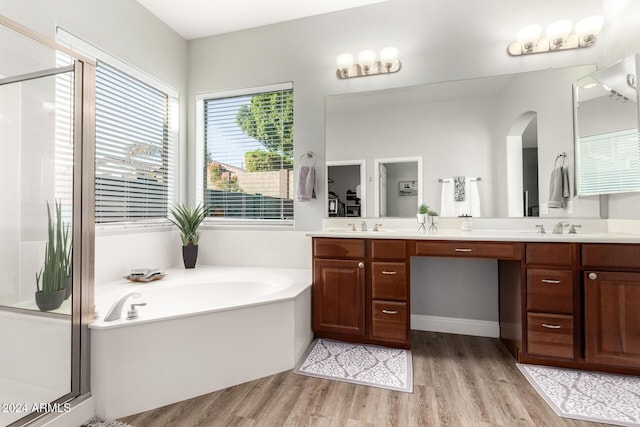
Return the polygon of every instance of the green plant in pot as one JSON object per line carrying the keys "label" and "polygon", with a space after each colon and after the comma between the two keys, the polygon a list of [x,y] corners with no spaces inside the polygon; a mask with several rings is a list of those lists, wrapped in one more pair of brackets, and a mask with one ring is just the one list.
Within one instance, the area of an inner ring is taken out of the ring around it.
{"label": "green plant in pot", "polygon": [[428,214],[429,210],[429,206],[424,203],[422,203],[419,207],[418,209],[417,218],[418,223],[423,224],[425,223],[426,219],[426,215]]}
{"label": "green plant in pot", "polygon": [[65,291],[65,300],[71,296],[72,286],[72,241],[69,236],[70,226],[68,223],[64,224],[63,237],[63,254],[64,252],[63,261],[63,283]]}
{"label": "green plant in pot", "polygon": [[60,307],[65,298],[65,290],[63,281],[65,274],[66,242],[68,238],[68,227],[65,231],[61,218],[61,203],[57,201],[55,205],[56,213],[56,219],[55,224],[52,218],[49,204],[47,201],[48,227],[48,238],[45,248],[45,257],[44,264],[40,271],[36,275],[36,287],[35,298],[38,308],[42,311],[54,310]]}
{"label": "green plant in pot", "polygon": [[198,228],[207,216],[210,208],[205,204],[199,204],[193,208],[185,204],[176,204],[169,210],[172,217],[168,218],[177,226],[181,233],[181,238],[183,246],[183,260],[185,268],[194,268],[197,260],[199,237]]}

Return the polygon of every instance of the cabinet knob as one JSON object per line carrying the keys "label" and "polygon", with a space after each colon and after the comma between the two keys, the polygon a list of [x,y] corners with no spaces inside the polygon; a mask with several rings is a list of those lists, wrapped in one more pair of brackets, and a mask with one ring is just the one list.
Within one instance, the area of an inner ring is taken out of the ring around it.
{"label": "cabinet knob", "polygon": [[364,262],[359,262],[358,264],[358,268],[363,269],[365,265]]}
{"label": "cabinet knob", "polygon": [[588,274],[588,278],[592,280],[596,280],[598,276],[597,275],[596,273],[592,272]]}

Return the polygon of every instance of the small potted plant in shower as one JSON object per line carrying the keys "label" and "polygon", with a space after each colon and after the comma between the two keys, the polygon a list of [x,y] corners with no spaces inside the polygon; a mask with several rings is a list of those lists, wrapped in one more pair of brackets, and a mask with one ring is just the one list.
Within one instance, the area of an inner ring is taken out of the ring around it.
{"label": "small potted plant in shower", "polygon": [[182,250],[183,254],[183,261],[185,269],[194,268],[197,260],[199,237],[198,229],[208,214],[210,208],[205,204],[198,204],[194,209],[185,204],[176,204],[170,210],[171,217],[167,218],[176,225],[180,231],[183,246]]}
{"label": "small potted plant in shower", "polygon": [[65,290],[63,281],[65,273],[66,242],[64,226],[61,216],[61,203],[57,201],[55,206],[56,212],[56,220],[55,225],[52,219],[50,207],[47,201],[48,227],[48,239],[45,246],[45,257],[44,264],[40,271],[36,275],[36,285],[37,289],[35,295],[36,304],[41,311],[47,311],[54,310],[60,307],[65,297]]}

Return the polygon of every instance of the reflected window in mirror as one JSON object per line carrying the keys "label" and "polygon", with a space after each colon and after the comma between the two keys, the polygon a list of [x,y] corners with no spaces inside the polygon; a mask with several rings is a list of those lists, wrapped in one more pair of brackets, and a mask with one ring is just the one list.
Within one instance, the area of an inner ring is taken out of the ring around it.
{"label": "reflected window in mirror", "polygon": [[640,141],[638,131],[639,116],[637,78],[638,54],[634,54],[605,68],[578,80],[574,86],[575,140],[577,194],[583,196],[640,191]]}

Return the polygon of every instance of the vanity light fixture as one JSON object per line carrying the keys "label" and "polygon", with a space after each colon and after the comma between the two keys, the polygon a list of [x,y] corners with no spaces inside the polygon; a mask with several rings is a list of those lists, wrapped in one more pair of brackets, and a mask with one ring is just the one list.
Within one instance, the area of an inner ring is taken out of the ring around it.
{"label": "vanity light fixture", "polygon": [[337,73],[338,78],[343,79],[381,74],[396,73],[400,68],[400,63],[398,59],[398,49],[394,47],[388,47],[381,50],[379,54],[372,50],[364,50],[358,53],[357,58],[358,63],[354,63],[354,56],[349,53],[345,53],[341,54],[336,57]]}
{"label": "vanity light fixture", "polygon": [[571,32],[573,25],[571,21],[567,19],[558,20],[548,25],[545,29],[545,37],[541,37],[542,33],[542,28],[539,24],[528,25],[519,30],[516,35],[517,40],[511,43],[508,47],[508,53],[513,56],[556,51],[587,47],[593,45],[603,26],[603,18],[600,14],[583,19],[575,25],[575,32]]}

